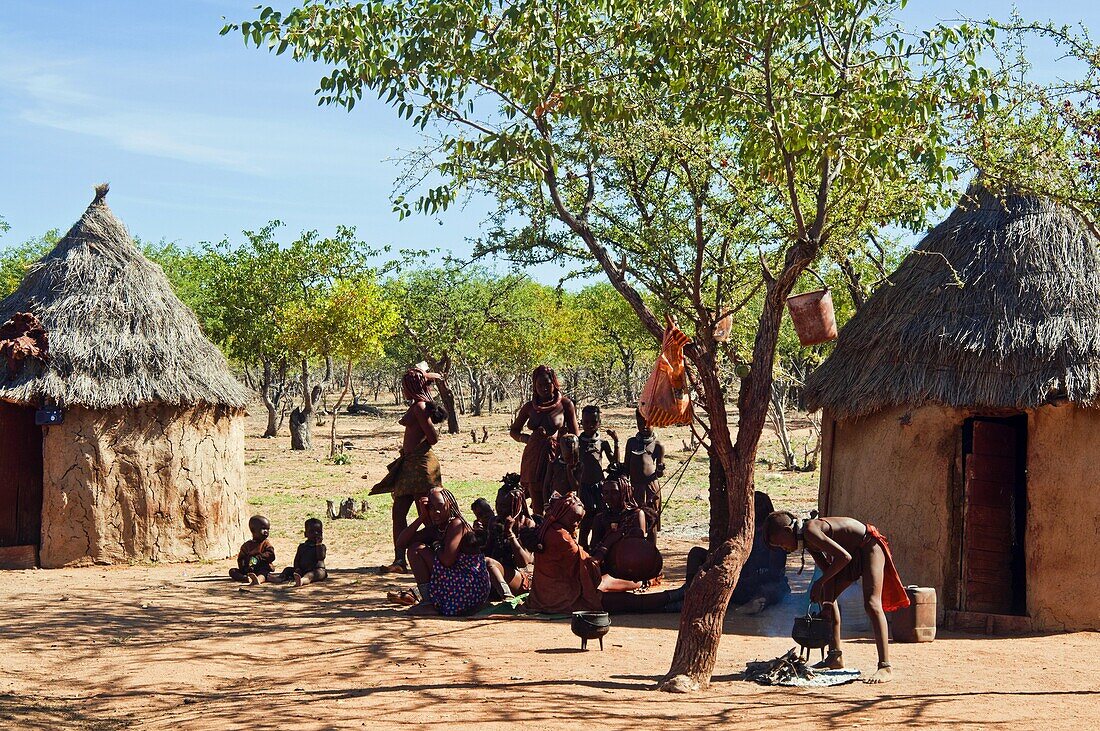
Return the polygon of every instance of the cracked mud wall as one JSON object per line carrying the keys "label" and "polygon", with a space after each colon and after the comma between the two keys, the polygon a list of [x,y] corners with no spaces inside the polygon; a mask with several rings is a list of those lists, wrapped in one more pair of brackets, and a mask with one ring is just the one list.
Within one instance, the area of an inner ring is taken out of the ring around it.
{"label": "cracked mud wall", "polygon": [[[828,512],[834,515],[848,515],[877,526],[888,537],[902,581],[937,588],[939,617],[944,614],[944,582],[951,551],[950,518],[953,472],[962,423],[975,413],[967,410],[931,406],[914,409],[896,408],[858,419],[837,421],[829,463]],[[1027,531],[1025,537],[1027,610],[1035,630],[1100,630],[1100,563],[1093,558],[1091,548],[1100,542],[1100,445],[1100,410],[1068,406],[1047,406],[1028,412],[1027,494],[1028,498]],[[825,498],[827,478],[823,473],[821,499]]]}
{"label": "cracked mud wall", "polygon": [[1100,630],[1100,563],[1095,559],[1094,548],[1100,541],[1100,442],[1095,437],[1100,431],[1100,410],[1065,406],[1041,408],[1029,414],[1028,455],[1028,510],[1025,549],[1027,569],[1027,610],[1038,629]]}
{"label": "cracked mud wall", "polygon": [[[967,415],[960,410],[930,406],[917,409],[898,408],[886,410],[861,418],[835,422],[830,465],[828,514],[849,516],[876,526],[889,541],[898,571],[904,583],[936,588],[938,596],[943,597],[946,557],[949,547],[949,503],[957,431]],[[938,609],[942,619],[942,601]]]}
{"label": "cracked mud wall", "polygon": [[224,407],[204,406],[189,408],[152,404],[140,407],[93,411],[76,407],[66,410],[64,424],[47,428],[43,445],[44,461],[41,562],[45,568],[92,563],[170,562],[225,558],[234,554],[247,531],[243,458],[244,414]]}

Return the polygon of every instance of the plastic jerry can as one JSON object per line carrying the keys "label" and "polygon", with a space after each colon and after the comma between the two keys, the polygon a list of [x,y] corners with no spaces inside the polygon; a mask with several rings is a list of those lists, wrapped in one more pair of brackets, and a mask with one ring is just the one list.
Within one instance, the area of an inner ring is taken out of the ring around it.
{"label": "plastic jerry can", "polygon": [[889,615],[889,623],[893,639],[897,642],[930,642],[935,639],[936,629],[937,602],[935,589],[912,585],[905,588],[910,601],[910,606],[899,609]]}

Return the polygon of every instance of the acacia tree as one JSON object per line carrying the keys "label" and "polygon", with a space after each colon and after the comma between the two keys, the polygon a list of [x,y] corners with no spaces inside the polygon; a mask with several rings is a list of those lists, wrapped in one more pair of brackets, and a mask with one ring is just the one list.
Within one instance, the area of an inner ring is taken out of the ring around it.
{"label": "acacia tree", "polygon": [[[532,225],[496,243],[532,260],[570,257],[601,270],[655,339],[664,329],[643,295],[648,292],[695,337],[686,349],[712,467],[711,557],[693,583],[683,607],[678,643],[664,689],[687,690],[709,683],[728,601],[751,542],[755,455],[770,403],[774,357],[785,300],[807,268],[825,253],[861,246],[868,229],[888,223],[920,224],[930,206],[942,203],[955,174],[945,160],[954,102],[971,103],[984,74],[969,74],[986,31],[970,27],[938,28],[912,39],[893,24],[894,5],[880,0],[854,0],[672,3],[663,1],[450,3],[440,0],[333,2],[308,4],[284,15],[269,8],[238,28],[249,42],[332,67],[320,84],[320,101],[352,108],[366,91],[376,94],[416,127],[435,130],[442,155],[432,172],[445,180],[408,203],[404,194],[394,200],[400,212],[435,212],[469,188],[489,190],[509,213],[526,213]],[[731,436],[713,326],[719,317],[747,306],[761,291],[751,352],[752,370],[740,384],[737,440]]]}
{"label": "acacia tree", "polygon": [[401,332],[420,358],[426,362],[431,370],[444,376],[444,380],[438,383],[440,397],[448,413],[448,432],[454,434],[460,430],[454,393],[446,380],[454,374],[460,359],[465,359],[468,365],[474,366],[488,343],[494,342],[493,332],[516,324],[511,304],[511,295],[523,278],[519,275],[493,276],[479,267],[465,266],[453,261],[444,261],[441,266],[406,270],[386,284],[390,298],[400,306]]}
{"label": "acacia tree", "polygon": [[397,309],[385,295],[372,272],[335,280],[331,287],[308,302],[299,300],[291,303],[280,313],[279,337],[290,350],[314,357],[332,357],[345,364],[344,385],[335,405],[330,423],[330,457],[336,454],[336,433],[339,410],[351,386],[353,365],[382,355],[384,340],[396,331],[398,316]]}
{"label": "acacia tree", "polygon": [[236,246],[226,239],[216,244],[206,244],[195,262],[202,295],[196,299],[195,308],[209,335],[221,345],[233,359],[247,367],[258,364],[261,372],[257,389],[268,415],[264,438],[276,437],[278,429],[278,411],[288,379],[289,354],[278,340],[278,314],[301,292],[297,282],[298,272],[287,252],[276,240],[275,233],[282,223],[272,220],[259,231],[243,231],[244,242]]}

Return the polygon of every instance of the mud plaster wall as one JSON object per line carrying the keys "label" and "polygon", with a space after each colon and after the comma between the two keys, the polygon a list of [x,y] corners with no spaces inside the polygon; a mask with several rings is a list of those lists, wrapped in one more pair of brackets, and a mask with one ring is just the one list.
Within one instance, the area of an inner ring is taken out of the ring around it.
{"label": "mud plaster wall", "polygon": [[1028,457],[1028,494],[1029,506],[1025,544],[1027,568],[1027,607],[1034,624],[1040,629],[1100,629],[1100,563],[1095,556],[1095,548],[1100,542],[1100,466],[1100,411],[1067,406],[1045,407],[1029,414]]}
{"label": "mud plaster wall", "polygon": [[43,444],[44,462],[41,563],[45,567],[98,563],[219,559],[233,555],[246,529],[243,451],[244,415],[222,407],[185,408],[162,405],[94,411],[73,407],[66,411],[64,424],[47,428]]}
{"label": "mud plaster wall", "polygon": [[[846,515],[876,526],[889,540],[898,571],[904,583],[937,588],[937,595],[943,597],[945,557],[949,549],[949,503],[957,429],[966,416],[961,411],[938,407],[925,407],[917,409],[890,409],[866,417],[835,422],[830,464],[831,482],[828,488],[828,504],[821,507],[830,515]],[[821,501],[825,500],[825,477],[823,473]],[[943,618],[942,601],[937,609]]]}

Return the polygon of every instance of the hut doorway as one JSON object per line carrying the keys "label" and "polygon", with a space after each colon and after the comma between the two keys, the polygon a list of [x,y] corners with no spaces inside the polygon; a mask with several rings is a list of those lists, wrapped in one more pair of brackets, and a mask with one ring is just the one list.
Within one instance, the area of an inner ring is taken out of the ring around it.
{"label": "hut doorway", "polygon": [[961,608],[966,611],[1005,615],[1026,615],[1026,597],[1025,544],[1027,508],[1026,464],[1027,444],[1027,415],[1021,414],[1005,418],[977,417],[966,419],[963,428],[964,494],[962,559],[963,592]]}
{"label": "hut doorway", "polygon": [[0,564],[36,564],[36,552],[40,543],[43,479],[42,429],[35,424],[35,408],[9,403],[0,403]]}

